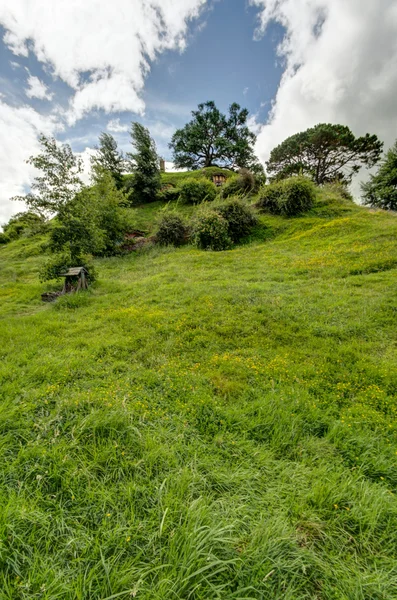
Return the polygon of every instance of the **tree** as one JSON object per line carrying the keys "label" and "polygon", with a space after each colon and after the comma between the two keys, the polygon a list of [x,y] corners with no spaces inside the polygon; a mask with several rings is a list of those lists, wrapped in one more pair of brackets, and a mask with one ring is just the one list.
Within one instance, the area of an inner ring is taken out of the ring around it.
{"label": "tree", "polygon": [[73,264],[80,256],[86,253],[97,255],[110,255],[114,253],[118,243],[122,241],[125,231],[125,224],[121,207],[125,201],[124,193],[117,189],[114,181],[109,171],[103,171],[101,178],[96,185],[82,190],[59,209],[56,221],[56,226],[51,230],[50,249],[54,252],[61,252],[69,254]]}
{"label": "tree", "polygon": [[11,200],[24,201],[31,210],[41,215],[45,215],[57,213],[59,209],[72,199],[76,193],[82,189],[83,184],[79,176],[82,171],[82,161],[74,155],[68,144],[58,145],[55,139],[41,135],[39,141],[43,152],[36,156],[32,156],[26,161],[43,173],[37,176],[31,186],[31,191],[25,196],[15,196]]}
{"label": "tree", "polygon": [[356,138],[348,127],[342,125],[320,124],[313,128],[289,137],[272,151],[267,166],[269,173],[273,175],[275,179],[282,179],[294,175],[305,175],[311,178],[318,185],[337,180],[349,183],[354,175],[360,170],[361,166],[372,167],[378,162],[382,151],[383,143],[374,135],[367,134],[362,137]]}
{"label": "tree", "polygon": [[384,209],[397,211],[397,140],[393,147],[389,149],[382,161],[376,174],[371,175],[369,181],[361,185],[364,204]]}
{"label": "tree", "polygon": [[155,142],[151,137],[148,129],[138,122],[133,122],[131,130],[131,141],[135,151],[134,153],[128,153],[127,155],[130,160],[131,169],[134,175],[131,185],[133,193],[133,198],[139,202],[145,203],[155,200],[157,194],[160,189],[161,183],[159,164],[159,158],[157,154]]}
{"label": "tree", "polygon": [[121,189],[123,186],[123,172],[125,169],[125,160],[123,154],[118,149],[117,143],[113,136],[110,134],[103,132],[99,137],[99,147],[96,147],[96,154],[91,157],[92,175],[93,182],[97,182],[101,179],[103,170],[110,172],[114,180],[117,189]]}
{"label": "tree", "polygon": [[229,108],[229,116],[222,114],[212,100],[198,105],[198,111],[192,111],[193,119],[182,128],[176,131],[169,146],[173,151],[173,158],[176,168],[196,169],[213,166],[235,169],[245,167],[251,169],[259,164],[254,154],[253,147],[257,137],[247,127],[248,109],[243,109],[235,102]]}

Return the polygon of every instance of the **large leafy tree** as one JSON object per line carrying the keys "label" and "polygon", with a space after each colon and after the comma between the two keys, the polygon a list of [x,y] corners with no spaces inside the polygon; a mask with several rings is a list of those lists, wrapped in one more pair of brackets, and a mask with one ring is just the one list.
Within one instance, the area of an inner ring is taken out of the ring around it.
{"label": "large leafy tree", "polygon": [[376,174],[371,175],[369,181],[362,184],[363,199],[364,204],[389,210],[397,211],[397,140],[394,145],[386,154],[382,161]]}
{"label": "large leafy tree", "polygon": [[284,142],[272,150],[267,166],[267,170],[274,178],[279,179],[298,174],[310,177],[316,184],[320,185],[330,181],[337,180],[349,183],[362,166],[371,167],[377,163],[381,155],[383,144],[375,135],[367,134],[361,137],[356,138],[348,127],[342,125],[320,124],[315,127],[287,138]]}
{"label": "large leafy tree", "polygon": [[123,187],[123,173],[125,170],[126,164],[123,154],[118,149],[117,143],[113,136],[110,134],[103,132],[99,137],[99,145],[96,149],[95,154],[91,157],[92,177],[93,181],[97,182],[101,180],[103,171],[108,171],[111,175],[118,190]]}
{"label": "large leafy tree", "polygon": [[221,113],[212,100],[198,105],[198,110],[192,112],[192,120],[183,127],[175,132],[169,145],[173,152],[173,161],[178,168],[197,169],[205,167],[216,166],[234,169],[246,167],[250,168],[258,166],[258,161],[254,154],[253,147],[257,136],[247,127],[248,109],[243,109],[235,102],[229,108],[229,115],[227,116]]}
{"label": "large leafy tree", "polygon": [[127,154],[130,162],[130,166],[134,176],[131,185],[133,196],[133,200],[144,203],[154,201],[161,185],[161,179],[159,165],[159,159],[154,141],[151,137],[148,129],[138,122],[133,122],[131,130],[131,142],[135,151]]}
{"label": "large leafy tree", "polygon": [[54,138],[41,135],[39,139],[42,151],[36,156],[32,156],[26,161],[40,172],[35,178],[31,186],[31,191],[25,196],[14,196],[12,200],[24,201],[30,210],[42,215],[50,215],[56,213],[82,189],[83,185],[80,175],[82,171],[82,161],[74,155],[69,144],[58,144]]}

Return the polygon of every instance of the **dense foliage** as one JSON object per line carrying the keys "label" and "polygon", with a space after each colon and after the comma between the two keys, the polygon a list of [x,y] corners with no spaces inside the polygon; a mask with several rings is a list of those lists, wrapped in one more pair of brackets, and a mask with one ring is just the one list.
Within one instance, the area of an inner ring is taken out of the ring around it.
{"label": "dense foliage", "polygon": [[374,135],[365,134],[365,136],[356,138],[348,127],[340,125],[326,124],[320,124],[315,127],[294,135],[288,138],[271,152],[269,161],[266,163],[268,172],[275,178],[280,179],[289,177],[293,175],[306,175],[319,185],[335,180],[350,182],[354,174],[358,173],[361,166],[372,167],[378,162],[382,151],[383,143]]}
{"label": "dense foliage", "polygon": [[179,196],[182,202],[189,204],[198,204],[204,201],[212,201],[215,199],[217,192],[217,188],[213,182],[205,178],[198,179],[192,178],[184,180],[179,189]]}
{"label": "dense foliage", "polygon": [[166,202],[173,202],[178,200],[180,195],[180,188],[169,184],[168,185],[162,188],[158,195],[158,199],[163,201]]}
{"label": "dense foliage", "polygon": [[362,191],[364,204],[388,210],[397,211],[397,140],[394,145],[386,154],[380,165],[378,170],[375,174],[371,174],[369,181],[362,184]]}
{"label": "dense foliage", "polygon": [[82,169],[82,160],[75,156],[68,144],[59,145],[55,139],[41,135],[39,139],[42,151],[38,156],[31,156],[27,162],[36,168],[41,174],[36,176],[31,186],[31,191],[25,196],[15,196],[12,200],[23,201],[30,210],[42,215],[51,215],[56,213],[80,191],[83,185],[80,176]]}
{"label": "dense foliage", "polygon": [[46,222],[43,216],[28,210],[27,212],[18,213],[12,216],[8,222],[3,227],[3,232],[0,236],[0,243],[5,243],[23,236],[31,236],[43,232],[46,228]]}
{"label": "dense foliage", "polygon": [[227,221],[228,227],[228,234],[231,240],[236,243],[249,234],[257,223],[257,218],[251,207],[244,203],[242,200],[236,199],[224,203],[216,207],[216,211]]}
{"label": "dense foliage", "polygon": [[123,153],[118,150],[117,142],[111,134],[103,132],[99,137],[99,145],[96,149],[95,153],[91,158],[91,162],[92,176],[94,183],[101,179],[103,171],[108,171],[113,178],[117,189],[121,189],[123,186],[123,173],[126,167],[126,162],[124,158]]}
{"label": "dense foliage", "polygon": [[256,137],[247,126],[248,110],[242,108],[235,102],[229,108],[229,115],[227,116],[220,112],[212,100],[198,105],[198,110],[192,112],[192,120],[174,133],[170,146],[173,151],[173,161],[177,167],[191,169],[214,166],[232,168],[251,167],[258,164],[253,148],[255,143]]}
{"label": "dense foliage", "polygon": [[218,251],[225,250],[231,247],[232,241],[227,230],[229,229],[227,220],[223,217],[215,210],[205,209],[197,216],[193,224],[193,229],[192,238],[197,247],[201,249]]}
{"label": "dense foliage", "polygon": [[101,178],[96,185],[90,188],[85,188],[59,210],[55,226],[51,229],[49,249],[58,256],[52,257],[44,269],[42,277],[53,278],[57,268],[68,263],[69,266],[82,266],[82,260],[85,264],[87,255],[104,256],[115,254],[118,250],[123,240],[126,229],[126,223],[122,207],[125,200],[123,193],[117,189],[114,181],[109,171],[104,171]]}
{"label": "dense foliage", "polygon": [[181,217],[176,214],[170,213],[171,214],[166,214],[161,218],[156,235],[156,241],[161,245],[165,246],[169,245],[178,246],[182,245],[186,241],[187,229]]}
{"label": "dense foliage", "polygon": [[148,129],[138,122],[133,122],[131,130],[131,142],[134,148],[134,152],[127,154],[130,164],[131,171],[133,172],[134,176],[131,180],[132,198],[134,203],[145,203],[154,201],[161,187],[161,181],[159,165],[159,159],[154,141],[151,137]]}
{"label": "dense foliage", "polygon": [[316,199],[316,189],[313,183],[305,177],[293,177],[278,182],[274,182],[269,185],[265,186],[261,189],[258,206],[271,213],[290,217],[295,216],[310,210],[313,206]]}
{"label": "dense foliage", "polygon": [[266,178],[264,177],[258,177],[253,173],[247,169],[240,169],[238,175],[228,180],[222,187],[222,197],[227,198],[233,196],[247,195],[258,191],[259,185],[265,182]]}

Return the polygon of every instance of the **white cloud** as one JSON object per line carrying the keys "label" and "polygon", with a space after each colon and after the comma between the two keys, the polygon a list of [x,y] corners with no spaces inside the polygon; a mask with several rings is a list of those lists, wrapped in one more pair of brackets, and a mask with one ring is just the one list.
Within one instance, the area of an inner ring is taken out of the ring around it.
{"label": "white cloud", "polygon": [[250,130],[256,135],[259,135],[263,127],[263,124],[258,121],[258,116],[257,114],[253,114],[248,117],[247,121],[247,125]]}
{"label": "white cloud", "polygon": [[77,153],[77,155],[82,161],[83,170],[80,176],[83,182],[88,186],[91,182],[91,157],[96,153],[95,149],[88,147],[86,147],[83,152]]}
{"label": "white cloud", "polygon": [[176,127],[168,123],[165,123],[161,121],[153,121],[144,124],[149,130],[151,135],[155,140],[157,139],[170,141],[172,137],[176,130]]}
{"label": "white cloud", "polygon": [[186,170],[184,169],[176,168],[173,162],[169,161],[165,161],[165,171],[168,172],[183,172]]}
{"label": "white cloud", "polygon": [[30,75],[27,82],[28,83],[28,87],[25,92],[27,97],[32,98],[51,100],[54,94],[48,92],[48,88],[38,77]]}
{"label": "white cloud", "polygon": [[270,0],[250,0],[251,4],[261,7],[259,35],[263,34],[270,21],[276,21],[285,27],[286,33],[283,41],[279,48],[279,55],[285,59],[285,70],[267,123],[262,129],[257,141],[257,151],[262,160],[266,160],[272,148],[289,136],[321,122],[334,122],[348,125],[356,135],[375,133],[386,142],[386,147],[392,144],[397,134],[395,127],[397,116],[397,0]]}
{"label": "white cloud", "polygon": [[14,0],[0,3],[0,22],[6,29],[5,42],[15,54],[27,56],[30,49],[41,62],[51,66],[54,76],[58,76],[74,90],[68,118],[71,124],[93,109],[102,109],[109,113],[117,111],[130,111],[141,114],[144,110],[144,103],[140,95],[143,89],[145,76],[149,69],[149,61],[153,61],[160,52],[172,49],[182,51],[185,47],[188,22],[199,15],[200,10],[207,0],[119,0],[109,3],[98,0],[67,0],[51,0]]}
{"label": "white cloud", "polygon": [[116,133],[127,132],[129,129],[129,125],[120,123],[120,118],[116,118],[118,119],[113,119],[108,122],[107,126],[107,130],[111,132]]}
{"label": "white cloud", "polygon": [[6,222],[12,214],[24,209],[23,203],[11,202],[10,198],[15,195],[24,194],[26,186],[30,185],[34,175],[34,168],[26,163],[26,160],[33,154],[38,154],[39,146],[37,138],[39,133],[42,132],[47,135],[53,135],[60,127],[53,118],[41,115],[32,108],[27,106],[16,108],[8,105],[0,100],[0,128],[2,139],[0,146],[0,163],[2,167],[2,173],[0,181],[0,224]]}

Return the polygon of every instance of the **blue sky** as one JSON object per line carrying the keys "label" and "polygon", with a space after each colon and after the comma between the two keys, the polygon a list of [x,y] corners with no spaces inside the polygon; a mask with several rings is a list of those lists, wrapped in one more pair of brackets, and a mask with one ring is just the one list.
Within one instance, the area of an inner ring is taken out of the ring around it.
{"label": "blue sky", "polygon": [[[168,160],[172,158],[168,145],[173,131],[187,122],[198,103],[208,100],[214,100],[221,110],[226,111],[232,102],[237,102],[248,109],[257,120],[265,121],[282,74],[282,61],[276,56],[276,49],[283,36],[282,27],[275,23],[270,26],[265,36],[256,41],[254,33],[258,20],[258,8],[250,6],[239,0],[216,1],[206,7],[187,33],[187,45],[185,51],[167,50],[151,62],[142,96],[145,103],[145,114],[141,115],[130,111],[116,111],[111,114],[103,110],[94,110],[58,134],[58,140],[70,142],[75,152],[81,152],[87,147],[95,144],[100,132],[106,130],[109,122],[117,120],[116,129],[129,127],[131,120],[141,121],[151,129],[160,153]],[[55,104],[66,111],[74,90],[59,78],[53,78],[46,64],[39,61],[33,51],[26,56],[16,56],[3,42],[0,46],[0,76],[1,90],[7,103],[18,107],[27,103],[42,114],[50,114]],[[28,98],[25,91],[29,77],[36,77],[47,86],[47,95],[52,95],[51,101],[35,97]],[[129,142],[128,131],[111,131],[122,147],[127,149]],[[83,78],[88,79],[88,74],[83,74]]]}
{"label": "blue sky", "polygon": [[168,144],[174,130],[187,122],[198,103],[213,99],[224,112],[232,101],[248,108],[251,116],[250,124],[257,134],[256,153],[264,164],[272,148],[288,136],[321,122],[337,122],[350,126],[355,134],[376,133],[389,146],[397,134],[397,72],[397,0],[379,0],[380,4],[361,0],[113,0],[112,4],[97,0],[13,0],[0,3],[0,152],[0,224],[21,208],[9,197],[26,192],[35,174],[25,160],[39,151],[37,140],[40,131],[68,143],[89,163],[89,157],[101,131],[111,131],[124,151],[129,149],[129,128],[131,120],[141,121],[150,129],[161,155],[171,161]]}

